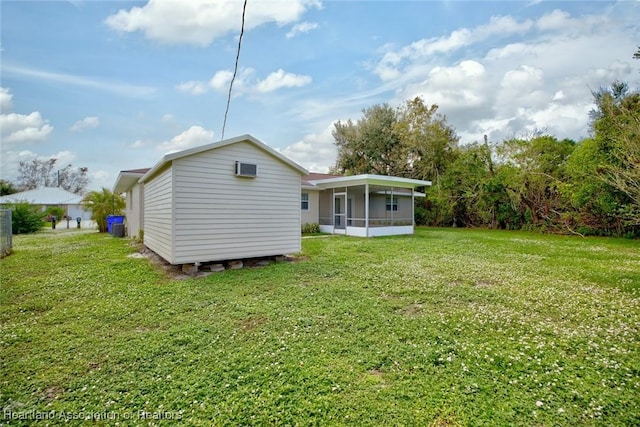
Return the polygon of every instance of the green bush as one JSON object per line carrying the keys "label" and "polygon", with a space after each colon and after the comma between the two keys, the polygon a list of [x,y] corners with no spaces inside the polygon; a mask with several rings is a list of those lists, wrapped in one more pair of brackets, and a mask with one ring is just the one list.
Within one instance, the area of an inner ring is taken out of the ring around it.
{"label": "green bush", "polygon": [[45,213],[46,217],[50,217],[55,216],[57,219],[57,221],[62,221],[62,220],[65,215],[65,209],[59,206],[51,206],[46,208]]}
{"label": "green bush", "polygon": [[107,231],[107,215],[118,215],[122,213],[126,206],[126,201],[121,195],[112,193],[109,189],[103,187],[101,191],[92,191],[86,194],[82,200],[82,204],[85,209],[91,211],[92,213],[91,219],[95,220],[97,224],[99,232],[103,233]]}
{"label": "green bush", "polygon": [[26,202],[21,202],[6,206],[12,210],[12,234],[20,234],[33,233],[39,231],[44,225],[44,217],[47,215],[42,211],[40,207]]}
{"label": "green bush", "polygon": [[302,233],[305,234],[309,234],[320,233],[320,229],[319,224],[315,223],[304,223],[302,227]]}

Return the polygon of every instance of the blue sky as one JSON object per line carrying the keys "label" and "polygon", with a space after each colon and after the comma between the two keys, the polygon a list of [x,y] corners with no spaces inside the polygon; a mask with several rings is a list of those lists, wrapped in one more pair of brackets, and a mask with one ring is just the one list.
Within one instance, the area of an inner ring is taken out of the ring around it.
{"label": "blue sky", "polygon": [[[588,136],[588,113],[592,106],[590,92],[617,79],[627,81],[633,89],[640,87],[640,62],[631,58],[640,43],[640,1],[609,2],[589,1],[552,2],[548,1],[388,1],[248,0],[242,50],[225,132],[227,138],[249,133],[311,170],[323,172],[336,161],[331,130],[335,121],[360,118],[362,109],[385,102],[394,107],[418,95],[429,104],[437,104],[464,143],[479,142],[486,133],[493,142],[514,136],[523,137],[537,130],[576,140]],[[18,161],[57,156],[61,165],[89,166],[92,189],[111,188],[119,171],[152,166],[166,153],[220,140],[230,76],[234,66],[243,1],[163,0],[144,2],[116,1],[1,1],[0,125],[2,141],[1,178],[14,180]]]}

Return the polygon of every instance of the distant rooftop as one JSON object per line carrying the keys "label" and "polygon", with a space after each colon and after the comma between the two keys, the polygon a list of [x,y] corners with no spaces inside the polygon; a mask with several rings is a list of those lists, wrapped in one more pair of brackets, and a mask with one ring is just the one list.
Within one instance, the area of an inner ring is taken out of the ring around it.
{"label": "distant rooftop", "polygon": [[19,201],[26,201],[34,204],[47,205],[81,204],[82,195],[73,193],[65,190],[59,187],[40,187],[35,189],[29,190],[0,197],[0,203],[11,203]]}

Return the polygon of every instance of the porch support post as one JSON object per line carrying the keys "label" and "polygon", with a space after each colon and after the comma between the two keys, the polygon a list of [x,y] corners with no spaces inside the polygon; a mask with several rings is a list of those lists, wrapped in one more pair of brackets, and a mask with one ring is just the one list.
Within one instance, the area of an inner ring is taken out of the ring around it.
{"label": "porch support post", "polygon": [[414,214],[415,206],[414,193],[414,189],[412,186],[411,191],[411,208],[412,230],[412,234],[415,228],[415,212]]}
{"label": "porch support post", "polygon": [[365,185],[365,233],[366,237],[369,237],[369,185],[367,182]]}
{"label": "porch support post", "polygon": [[331,223],[333,227],[333,232],[335,235],[335,190],[333,187],[331,190],[331,207],[332,205],[331,214]]}
{"label": "porch support post", "polygon": [[348,192],[349,186],[345,187],[344,204],[344,225],[345,235],[349,235],[347,227],[348,227],[348,220],[349,216],[348,205]]}
{"label": "porch support post", "polygon": [[394,197],[393,186],[391,186],[391,227],[394,227],[394,208],[393,210],[394,202]]}

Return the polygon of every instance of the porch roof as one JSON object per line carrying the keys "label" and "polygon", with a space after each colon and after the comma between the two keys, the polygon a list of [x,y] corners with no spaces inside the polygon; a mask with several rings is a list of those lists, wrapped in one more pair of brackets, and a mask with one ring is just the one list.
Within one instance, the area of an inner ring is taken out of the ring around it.
{"label": "porch roof", "polygon": [[369,174],[362,174],[360,175],[346,176],[307,181],[316,188],[321,189],[327,189],[341,187],[346,187],[363,185],[367,184],[372,185],[414,189],[415,187],[430,186],[433,182],[407,178]]}
{"label": "porch roof", "polygon": [[127,191],[135,185],[142,176],[150,170],[150,168],[144,168],[142,169],[138,169],[121,171],[118,176],[114,185],[113,192],[117,194],[123,193]]}

